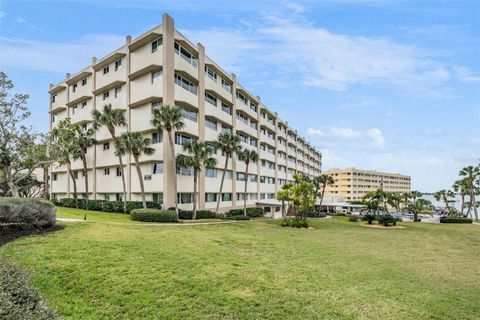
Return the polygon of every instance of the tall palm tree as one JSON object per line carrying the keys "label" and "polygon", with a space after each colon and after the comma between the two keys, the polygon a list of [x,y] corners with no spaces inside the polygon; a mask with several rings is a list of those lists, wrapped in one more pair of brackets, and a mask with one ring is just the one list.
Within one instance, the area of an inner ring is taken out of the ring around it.
{"label": "tall palm tree", "polygon": [[153,110],[153,117],[151,121],[152,125],[162,132],[164,129],[167,133],[171,152],[171,169],[174,175],[173,184],[174,201],[176,214],[178,221],[179,216],[178,207],[177,190],[176,167],[176,163],[175,150],[173,136],[174,132],[183,129],[185,125],[183,121],[182,113],[180,108],[173,106],[165,105],[161,105],[160,107]]}
{"label": "tall palm tree", "polygon": [[418,214],[427,213],[432,210],[432,205],[430,201],[425,199],[419,199],[417,200],[408,205],[408,211],[414,215],[413,223],[414,222],[420,222],[418,218]]}
{"label": "tall palm tree", "polygon": [[285,218],[286,214],[285,201],[287,201],[288,202],[290,198],[289,191],[290,190],[284,189],[283,188],[277,192],[277,200],[281,201],[282,203],[282,217]]}
{"label": "tall palm tree", "polygon": [[[316,190],[316,197],[320,197],[320,201],[319,208],[321,208],[325,193],[325,190],[327,186],[333,186],[335,182],[332,176],[331,176],[327,174],[320,174],[322,175],[313,178],[313,183],[315,184]],[[320,191],[321,188],[321,193]]]}
{"label": "tall palm tree", "polygon": [[69,118],[60,121],[58,125],[51,131],[53,138],[54,142],[52,145],[52,155],[57,161],[59,165],[65,165],[72,181],[74,190],[75,207],[78,208],[78,200],[76,180],[72,168],[72,159],[80,157],[80,151],[77,143],[75,139],[75,132]]}
{"label": "tall palm tree", "polygon": [[[88,177],[87,166],[86,153],[88,148],[96,144],[96,140],[93,138],[94,132],[93,128],[86,129],[88,130],[83,130],[82,126],[76,125],[74,128],[74,138],[76,139],[78,148],[79,150],[78,154],[82,160],[85,185],[86,198],[85,199],[85,209],[88,210],[88,198],[89,194],[88,183]],[[86,212],[84,215],[84,220],[86,220]],[[78,158],[74,158],[75,160]]]}
{"label": "tall palm tree", "polygon": [[147,208],[145,196],[145,191],[144,182],[139,162],[140,155],[152,155],[155,151],[155,149],[151,147],[151,141],[149,138],[145,138],[140,132],[126,132],[121,135],[118,141],[117,152],[122,155],[126,154],[130,154],[133,156],[140,185],[142,201],[143,208]]}
{"label": "tall palm tree", "polygon": [[[115,146],[119,145],[118,144],[118,138],[116,135],[116,127],[122,127],[127,126],[125,116],[123,111],[113,109],[111,105],[105,105],[102,112],[95,110],[92,113],[94,121],[94,128],[97,129],[103,126],[106,127],[114,141]],[[118,157],[122,181],[123,191],[123,196],[124,212],[127,213],[126,202],[126,184],[125,179],[123,162],[122,158],[119,154]]]}
{"label": "tall palm tree", "polygon": [[465,201],[465,196],[469,193],[468,182],[466,178],[462,179],[455,181],[452,187],[455,192],[460,194],[461,198],[461,211],[462,217],[464,213]]}
{"label": "tall palm tree", "polygon": [[251,163],[255,163],[258,161],[259,157],[257,153],[253,150],[245,149],[245,150],[238,152],[238,156],[239,160],[245,162],[246,167],[245,174],[244,198],[244,214],[246,217],[247,213],[246,207],[247,197],[247,184],[249,179],[248,178],[248,172],[249,164]]}
{"label": "tall palm tree", "polygon": [[444,202],[448,212],[451,213],[452,211],[452,209],[449,204],[453,201],[448,199],[454,197],[454,193],[452,191],[448,190],[441,190],[434,193],[434,198],[438,201],[442,201]]}
{"label": "tall palm tree", "polygon": [[224,181],[228,165],[228,159],[234,156],[234,154],[241,151],[240,140],[238,136],[227,132],[219,134],[216,142],[215,143],[215,147],[221,150],[225,155],[225,163],[223,172],[221,180],[219,192],[217,198],[216,212],[218,213],[220,204],[221,196],[222,194]]}
{"label": "tall palm tree", "polygon": [[181,154],[177,156],[177,166],[185,168],[193,168],[193,210],[192,219],[195,221],[196,217],[197,205],[196,207],[197,199],[197,194],[198,176],[202,169],[203,168],[207,169],[215,167],[216,163],[216,159],[212,157],[213,153],[213,149],[205,143],[194,140],[183,144],[183,150],[189,154],[187,155]]}
{"label": "tall palm tree", "polygon": [[459,175],[463,177],[466,179],[469,192],[470,203],[469,208],[467,214],[471,212],[472,206],[475,214],[475,219],[478,220],[478,214],[476,202],[475,198],[476,188],[475,184],[480,176],[480,165],[475,167],[473,166],[468,166],[459,171]]}

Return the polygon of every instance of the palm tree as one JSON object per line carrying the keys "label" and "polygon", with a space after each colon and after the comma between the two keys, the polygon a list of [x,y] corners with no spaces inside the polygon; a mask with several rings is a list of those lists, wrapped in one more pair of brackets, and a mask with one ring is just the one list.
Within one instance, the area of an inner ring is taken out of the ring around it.
{"label": "palm tree", "polygon": [[196,213],[197,209],[196,205],[197,201],[197,192],[198,176],[202,168],[207,169],[215,167],[216,163],[216,159],[212,157],[213,149],[205,143],[194,140],[183,144],[183,150],[190,155],[186,155],[182,154],[178,155],[176,160],[178,167],[187,168],[193,168],[193,210],[192,219],[195,220],[196,218]]}
{"label": "palm tree", "polygon": [[164,129],[167,133],[171,152],[171,164],[172,168],[171,169],[174,175],[173,184],[174,201],[176,214],[178,221],[179,215],[178,209],[177,188],[175,150],[173,137],[174,131],[177,131],[183,129],[185,125],[183,121],[182,113],[180,108],[173,106],[165,105],[161,105],[160,107],[153,110],[153,117],[151,121],[152,125],[162,132]]}
{"label": "palm tree", "polygon": [[476,202],[475,197],[475,183],[479,181],[476,180],[480,177],[480,165],[475,167],[473,166],[469,166],[462,169],[459,173],[460,176],[465,177],[467,183],[469,194],[470,201],[468,202],[470,203],[469,208],[467,214],[471,212],[472,207],[473,207],[475,216],[475,219],[478,220],[478,215]]}
{"label": "palm tree", "polygon": [[415,222],[419,222],[418,218],[418,214],[426,213],[430,211],[432,209],[432,205],[430,201],[421,198],[408,205],[408,211],[414,215],[414,217],[413,221]]}
{"label": "palm tree", "polygon": [[78,208],[78,201],[76,180],[72,168],[72,159],[80,157],[80,151],[77,143],[75,139],[75,133],[69,118],[67,118],[61,121],[60,121],[58,125],[52,130],[52,134],[54,142],[52,145],[52,154],[54,158],[56,158],[59,165],[65,165],[70,176],[73,184],[74,191],[75,207]]}
{"label": "palm tree", "polygon": [[468,186],[468,182],[466,178],[465,178],[463,179],[462,179],[455,181],[452,187],[453,189],[456,193],[460,193],[461,199],[461,212],[462,216],[463,216],[465,204],[465,196],[469,193]]}
{"label": "palm tree", "polygon": [[[103,126],[105,126],[109,132],[116,146],[118,146],[118,138],[116,135],[116,127],[122,127],[127,126],[125,116],[123,111],[113,109],[111,105],[105,105],[102,112],[95,110],[92,113],[94,121],[94,128],[97,129]],[[123,190],[123,194],[124,212],[127,213],[126,202],[126,185],[124,171],[122,156],[118,155],[119,162],[122,181]]]}
{"label": "palm tree", "polygon": [[448,199],[451,198],[455,196],[455,195],[452,191],[448,190],[441,190],[439,191],[434,193],[434,198],[438,201],[443,201],[445,204],[448,212],[451,213],[452,213],[452,209],[449,204],[450,203],[453,201]]}
{"label": "palm tree", "polygon": [[145,194],[144,182],[139,162],[140,155],[151,155],[154,153],[155,149],[151,147],[151,141],[149,138],[145,138],[140,132],[126,132],[121,135],[118,141],[118,145],[116,149],[118,153],[122,156],[125,154],[131,154],[134,159],[137,173],[140,185],[142,200],[142,204],[143,208],[147,208]]}
{"label": "palm tree", "polygon": [[219,134],[216,142],[215,143],[215,148],[222,150],[225,156],[225,164],[221,180],[219,193],[218,194],[217,199],[216,212],[218,213],[219,209],[221,196],[222,194],[224,181],[228,165],[228,159],[236,153],[241,151],[241,147],[239,137],[228,132],[224,132]]}
{"label": "palm tree", "polygon": [[[325,194],[325,190],[327,186],[333,186],[335,182],[332,176],[331,176],[327,174],[320,174],[322,175],[316,177],[312,180],[315,185],[316,189],[316,194],[317,198],[318,196],[320,197],[320,201],[319,208],[321,208],[323,200]],[[320,189],[322,190],[320,194]]]}
{"label": "palm tree", "polygon": [[281,201],[282,203],[282,217],[285,218],[286,214],[285,201],[289,202],[290,198],[289,190],[283,188],[277,192],[277,200]]}
{"label": "palm tree", "polygon": [[244,214],[246,217],[247,213],[246,207],[247,197],[247,184],[249,179],[248,178],[248,170],[250,162],[255,163],[258,161],[259,157],[257,153],[253,150],[245,149],[245,150],[238,152],[238,156],[239,160],[245,162],[246,167],[245,174],[244,198]]}
{"label": "palm tree", "polygon": [[[87,130],[83,130],[81,125],[76,125],[74,128],[74,138],[76,139],[79,151],[78,155],[79,155],[82,160],[83,166],[83,172],[84,176],[86,197],[85,200],[85,209],[88,210],[88,195],[89,197],[88,180],[87,165],[86,156],[86,152],[88,148],[96,144],[96,140],[93,137],[94,131],[91,127]],[[84,220],[86,220],[86,212],[84,215]],[[77,157],[73,159],[77,160]]]}

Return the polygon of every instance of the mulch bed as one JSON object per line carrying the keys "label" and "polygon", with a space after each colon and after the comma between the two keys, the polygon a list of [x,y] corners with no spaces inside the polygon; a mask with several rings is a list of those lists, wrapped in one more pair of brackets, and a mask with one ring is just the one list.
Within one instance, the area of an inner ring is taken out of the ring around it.
{"label": "mulch bed", "polygon": [[361,226],[366,227],[374,228],[387,229],[401,229],[405,228],[404,226],[394,225],[386,226],[378,224],[369,224],[365,223],[364,225],[362,222]]}
{"label": "mulch bed", "polygon": [[23,236],[36,235],[42,235],[48,233],[57,231],[62,230],[66,227],[62,225],[56,225],[48,228],[38,229],[16,230],[12,230],[8,231],[2,230],[0,236],[0,246],[4,246],[3,245],[16,239]]}

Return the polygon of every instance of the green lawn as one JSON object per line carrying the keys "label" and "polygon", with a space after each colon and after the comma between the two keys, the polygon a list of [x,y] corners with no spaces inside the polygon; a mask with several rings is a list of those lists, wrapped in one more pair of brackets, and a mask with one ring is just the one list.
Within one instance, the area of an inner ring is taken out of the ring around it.
{"label": "green lawn", "polygon": [[[125,215],[90,212],[88,223],[66,223],[66,229],[44,236],[21,238],[0,248],[0,256],[6,256],[33,270],[33,284],[39,288],[51,305],[67,318],[75,319],[480,319],[480,225],[442,225],[403,223],[404,229],[376,229],[362,227],[343,218],[313,221],[314,230],[302,230],[278,227],[275,222],[266,220],[217,225],[191,226],[150,226],[131,221]],[[84,211],[59,208],[59,217],[80,218]]]}

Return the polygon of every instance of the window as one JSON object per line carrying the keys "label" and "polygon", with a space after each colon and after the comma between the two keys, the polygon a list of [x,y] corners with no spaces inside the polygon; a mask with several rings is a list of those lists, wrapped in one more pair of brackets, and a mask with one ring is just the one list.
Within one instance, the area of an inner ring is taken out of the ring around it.
{"label": "window", "polygon": [[242,122],[248,125],[248,117],[241,113],[237,111],[237,119]]}
{"label": "window", "polygon": [[115,98],[117,98],[121,96],[122,89],[121,85],[120,87],[115,88]]}
{"label": "window", "polygon": [[122,175],[122,169],[119,167],[117,167],[116,170],[116,175],[117,177],[121,177]]}
{"label": "window", "polygon": [[107,100],[105,99],[109,98],[109,91],[108,91],[104,93],[103,94],[103,100]]}
{"label": "window", "polygon": [[250,103],[250,109],[254,111],[255,112],[257,112],[257,106],[251,102]]}
{"label": "window", "polygon": [[87,106],[87,101],[83,101],[81,105],[82,109]]}
{"label": "window", "polygon": [[175,134],[175,144],[179,145],[183,145],[185,143],[191,142],[193,139],[190,137],[180,134],[176,133],[178,134]]}
{"label": "window", "polygon": [[211,104],[215,106],[216,108],[217,104],[217,99],[216,97],[212,95],[207,92],[205,92],[205,101],[206,101]]}
{"label": "window", "polygon": [[175,83],[183,88],[188,91],[196,95],[197,93],[197,86],[193,83],[181,76],[177,74],[175,74]]}
{"label": "window", "polygon": [[152,112],[155,109],[159,109],[161,107],[162,103],[162,101],[154,101],[156,102],[152,102]]}
{"label": "window", "polygon": [[194,122],[197,122],[197,112],[193,111],[190,110],[182,106],[176,106],[179,107],[181,109],[182,115],[185,118]]}
{"label": "window", "polygon": [[110,168],[104,168],[104,175],[110,175]]}
{"label": "window", "polygon": [[53,173],[52,175],[52,179],[53,181],[57,181],[58,178],[57,173]]}
{"label": "window", "polygon": [[73,177],[76,181],[78,178],[78,171],[73,171]]}
{"label": "window", "polygon": [[103,146],[103,150],[109,150],[110,148],[110,144],[108,143],[104,143]]}
{"label": "window", "polygon": [[257,182],[257,175],[253,174],[249,174],[249,181],[252,182]]}
{"label": "window", "polygon": [[237,91],[237,96],[238,100],[240,100],[243,104],[248,105],[248,99],[241,93]]}
{"label": "window", "polygon": [[163,193],[153,193],[152,196],[152,200],[153,202],[163,204]]}
{"label": "window", "polygon": [[179,193],[177,196],[178,203],[181,204],[193,203],[193,194],[191,193]]}
{"label": "window", "polygon": [[260,183],[273,184],[275,184],[275,178],[272,177],[260,176]]}
{"label": "window", "polygon": [[208,128],[212,129],[216,131],[217,129],[217,122],[209,118],[205,118],[205,126]]}
{"label": "window", "polygon": [[72,92],[76,92],[78,85],[76,82],[74,85],[73,83]]}
{"label": "window", "polygon": [[164,167],[162,162],[157,162],[159,163],[154,163],[152,169],[152,174],[163,174],[164,170]]}
{"label": "window", "polygon": [[119,71],[117,70],[121,69],[122,64],[122,60],[120,59],[116,61],[115,62],[115,71]]}
{"label": "window", "polygon": [[243,201],[246,197],[245,198],[246,194],[244,193],[238,193],[236,194],[237,198],[237,201]]}
{"label": "window", "polygon": [[55,94],[53,95],[52,96],[51,100],[53,104],[54,103],[56,102],[57,94]]}
{"label": "window", "polygon": [[217,178],[217,170],[213,168],[207,168],[205,171],[205,177],[210,178]]}
{"label": "window", "polygon": [[58,114],[52,114],[52,115],[51,119],[52,117],[52,121],[53,123],[57,121],[58,118]]}
{"label": "window", "polygon": [[257,123],[252,121],[250,121],[250,127],[251,127],[256,130],[257,130]]}
{"label": "window", "polygon": [[151,43],[151,52],[153,53],[157,51],[158,51],[158,49],[162,44],[162,38],[159,38],[157,39]]}
{"label": "window", "polygon": [[232,128],[228,127],[222,125],[222,131],[223,133],[227,133],[232,134]]}
{"label": "window", "polygon": [[109,201],[110,199],[110,195],[108,194],[104,194],[104,199],[105,201]]}
{"label": "window", "polygon": [[74,105],[72,108],[72,115],[75,115],[76,114],[77,106],[78,105]]}
{"label": "window", "polygon": [[123,201],[123,194],[121,193],[117,193],[116,196],[116,201]]}
{"label": "window", "polygon": [[246,136],[242,134],[238,133],[237,136],[239,137],[239,141],[244,143],[248,143],[248,139],[247,136]]}
{"label": "window", "polygon": [[151,143],[154,144],[160,143],[162,142],[163,134],[162,132],[154,132],[153,134],[152,132],[152,136]]}
{"label": "window", "polygon": [[251,139],[250,140],[250,145],[255,146],[253,147],[257,147],[257,140]]}
{"label": "window", "polygon": [[224,88],[227,92],[232,93],[232,85],[227,81],[223,79],[222,80],[222,88]]}
{"label": "window", "polygon": [[250,193],[249,196],[250,200],[257,200],[257,193]]}
{"label": "window", "polygon": [[83,87],[84,86],[87,84],[87,78],[84,78],[84,80],[83,78],[81,82]]}
{"label": "window", "polygon": [[222,201],[232,201],[232,193],[222,193]]}
{"label": "window", "polygon": [[237,172],[237,181],[246,181],[246,174],[242,172]]}
{"label": "window", "polygon": [[234,173],[230,170],[227,170],[225,173],[225,179],[228,180],[232,180],[233,174]]}
{"label": "window", "polygon": [[205,67],[205,72],[208,77],[215,82],[217,82],[217,75],[210,67],[206,66]]}
{"label": "window", "polygon": [[162,77],[162,70],[158,70],[151,73],[151,82],[152,84],[160,81]]}
{"label": "window", "polygon": [[222,102],[222,111],[223,111],[231,115],[232,113],[232,108],[226,104]]}
{"label": "window", "polygon": [[216,202],[217,200],[217,193],[205,193],[205,202]]}
{"label": "window", "polygon": [[104,75],[108,73],[109,73],[109,66],[107,66],[103,68],[103,73]]}
{"label": "window", "polygon": [[182,47],[179,43],[175,42],[174,46],[175,52],[176,54],[180,56],[195,67],[199,66],[198,65],[198,61],[197,58],[192,55],[188,50]]}
{"label": "window", "polygon": [[193,176],[194,172],[194,171],[193,167],[178,167],[177,165],[177,174],[191,176]]}

